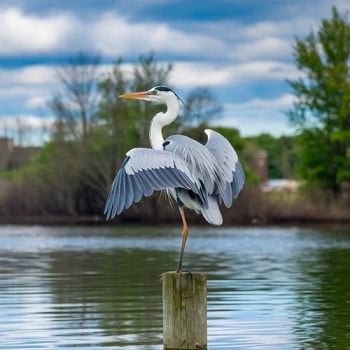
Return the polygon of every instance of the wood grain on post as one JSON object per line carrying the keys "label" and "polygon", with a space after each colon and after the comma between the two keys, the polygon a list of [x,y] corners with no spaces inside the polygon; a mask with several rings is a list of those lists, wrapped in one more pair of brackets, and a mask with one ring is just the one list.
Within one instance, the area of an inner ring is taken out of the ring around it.
{"label": "wood grain on post", "polygon": [[206,288],[206,273],[185,273],[167,272],[162,275],[163,285],[163,342],[165,350],[186,349],[202,349],[207,349],[207,311]]}

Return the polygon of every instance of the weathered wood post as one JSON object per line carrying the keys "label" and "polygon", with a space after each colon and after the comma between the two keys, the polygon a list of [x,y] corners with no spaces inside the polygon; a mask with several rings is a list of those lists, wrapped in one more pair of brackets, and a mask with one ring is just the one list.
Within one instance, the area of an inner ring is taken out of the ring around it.
{"label": "weathered wood post", "polygon": [[163,287],[163,338],[164,350],[187,349],[195,350],[202,349],[207,349],[207,316],[206,283],[206,273],[168,272],[162,275]]}

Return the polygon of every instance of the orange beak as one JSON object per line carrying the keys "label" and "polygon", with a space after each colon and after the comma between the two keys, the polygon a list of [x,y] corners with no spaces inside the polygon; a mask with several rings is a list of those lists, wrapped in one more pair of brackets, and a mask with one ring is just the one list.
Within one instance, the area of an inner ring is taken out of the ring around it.
{"label": "orange beak", "polygon": [[120,98],[135,99],[147,97],[149,95],[148,92],[149,91],[143,91],[141,92],[137,92],[125,94],[123,94],[119,96]]}

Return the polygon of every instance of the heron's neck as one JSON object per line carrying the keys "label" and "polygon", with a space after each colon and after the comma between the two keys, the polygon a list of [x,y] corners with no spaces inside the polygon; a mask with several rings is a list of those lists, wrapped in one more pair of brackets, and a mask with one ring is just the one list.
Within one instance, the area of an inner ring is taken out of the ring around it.
{"label": "heron's neck", "polygon": [[178,103],[176,97],[174,100],[167,103],[167,110],[165,113],[161,112],[156,114],[151,121],[150,130],[149,136],[151,145],[153,149],[163,149],[163,144],[164,140],[162,132],[162,128],[172,123],[177,117],[179,108]]}

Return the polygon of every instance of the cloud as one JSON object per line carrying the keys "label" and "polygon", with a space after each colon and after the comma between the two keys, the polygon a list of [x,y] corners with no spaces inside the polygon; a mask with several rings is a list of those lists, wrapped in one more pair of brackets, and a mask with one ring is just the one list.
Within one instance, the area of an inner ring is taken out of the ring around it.
{"label": "cloud", "polygon": [[262,81],[280,80],[282,81],[287,78],[293,78],[299,74],[297,70],[294,65],[286,63],[275,61],[251,61],[251,62],[234,65],[232,65],[230,70],[233,84],[235,82],[240,84],[243,83]]}
{"label": "cloud", "polygon": [[52,126],[54,122],[54,118],[42,118],[38,116],[34,115],[21,115],[14,118],[13,116],[2,117],[0,120],[0,128],[5,128],[13,130],[20,128],[20,127],[30,129],[38,129],[50,127]]}
{"label": "cloud", "polygon": [[41,17],[31,14],[25,14],[20,10],[14,7],[3,9],[0,13],[0,55],[11,55],[15,54],[47,52],[59,49],[65,41],[66,37],[70,33],[72,28],[71,23],[70,16],[65,14],[58,14],[54,16]]}
{"label": "cloud", "polygon": [[[214,17],[202,21],[186,19],[173,22],[164,20],[159,14],[151,17],[142,17],[141,13],[157,5],[135,1],[132,5],[135,10],[126,14],[117,11],[111,6],[94,5],[95,12],[92,16],[93,7],[89,6],[90,10],[79,11],[77,6],[60,6],[59,2],[53,0],[41,9],[37,8],[35,12],[26,11],[18,7],[3,7],[13,2],[5,1],[0,12],[0,54],[6,55],[24,53],[47,53],[85,49],[95,50],[109,56],[131,55],[135,56],[153,50],[167,55],[180,54],[185,57],[207,58],[216,57],[221,60],[229,59],[246,60],[265,58],[289,58],[294,34],[306,34],[313,27],[317,27],[321,16],[330,14],[331,3],[326,5],[321,1],[313,2],[311,6],[306,2],[301,9],[300,4],[289,3],[283,7],[278,20],[271,16],[272,5],[266,7],[266,15],[261,14],[262,19],[239,22],[240,13],[231,19],[218,20]],[[332,1],[341,9],[346,7],[346,0]],[[16,3],[23,8],[31,8],[26,2],[18,0]],[[138,13],[137,21],[131,20],[129,15]],[[232,9],[240,10],[242,5],[232,5]],[[81,13],[89,13],[88,18]],[[50,7],[56,12],[49,12]]]}
{"label": "cloud", "polygon": [[301,75],[294,65],[275,61],[250,61],[252,62],[233,64],[222,64],[220,65],[211,63],[189,62],[176,62],[169,81],[176,86],[184,87],[207,86],[215,87],[221,85],[226,85],[231,84],[237,86],[243,84],[272,81],[277,80],[283,81],[287,78],[292,79]]}
{"label": "cloud", "polygon": [[240,61],[258,60],[258,59],[262,60],[267,59],[271,60],[274,59],[286,59],[290,60],[292,56],[292,42],[290,38],[287,39],[279,38],[276,36],[267,36],[256,39],[248,40],[238,43],[235,47],[235,51],[231,54],[232,58],[236,59]]}
{"label": "cloud", "polygon": [[98,13],[87,21],[80,17],[78,12],[68,13],[63,11],[40,16],[14,7],[10,7],[3,10],[0,14],[0,55],[16,55],[26,53],[34,54],[47,53],[69,53],[80,50],[92,50],[108,56],[119,57],[125,55],[134,57],[150,51],[158,52],[157,54],[170,56],[174,55],[188,58],[208,61],[214,58],[219,62],[234,60],[243,62],[262,59],[290,58],[293,33],[295,33],[295,23],[291,20],[274,22],[270,21],[259,21],[255,23],[242,23],[235,21],[219,21],[213,20],[199,23],[187,21],[186,25],[182,24],[175,26],[171,23],[166,23],[160,19],[159,21],[144,21],[132,22],[127,17],[114,10]]}
{"label": "cloud", "polygon": [[[129,63],[122,66],[128,75],[132,70],[131,62],[141,55],[154,50],[158,63],[173,62],[174,68],[170,76],[170,84],[181,89],[188,89],[199,86],[207,86],[224,93],[225,115],[219,122],[239,127],[243,133],[250,133],[259,128],[269,131],[273,125],[282,130],[288,130],[286,119],[281,112],[290,101],[282,82],[287,78],[294,79],[300,75],[292,61],[292,46],[295,34],[303,38],[312,29],[317,30],[321,18],[330,18],[331,6],[335,4],[342,13],[348,6],[348,0],[298,2],[255,4],[244,4],[240,1],[231,3],[233,14],[213,15],[206,18],[193,17],[194,10],[175,16],[163,16],[161,12],[164,8],[176,10],[176,1],[165,4],[159,0],[148,2],[133,0],[131,5],[118,2],[117,10],[113,0],[92,5],[91,1],[81,10],[79,3],[54,0],[40,4],[33,0],[4,0],[0,8],[0,58],[14,57],[18,63],[23,59],[25,66],[14,69],[0,69],[0,93],[1,113],[8,122],[11,114],[18,116],[35,126],[34,111],[46,106],[46,102],[59,87],[54,65],[29,65],[28,56],[44,63],[46,55],[57,61],[81,50],[88,52],[99,52],[106,61],[120,57]],[[275,99],[263,100],[257,96],[266,88]],[[238,99],[250,99],[243,103],[232,103],[232,91],[239,91]],[[107,64],[100,69],[107,73],[112,67]],[[202,15],[208,7],[197,8]],[[127,7],[133,10],[121,11]]]}
{"label": "cloud", "polygon": [[262,115],[268,119],[271,118],[268,116],[275,112],[279,113],[284,110],[292,106],[292,104],[295,99],[293,95],[289,94],[285,94],[274,99],[262,99],[258,98],[252,99],[242,103],[229,103],[225,104],[224,114],[224,118],[228,118],[230,116],[239,116],[247,118],[250,120],[255,119],[257,115]]}
{"label": "cloud", "polygon": [[56,75],[56,71],[55,67],[40,65],[35,66],[29,66],[17,69],[0,69],[0,99],[2,107],[2,114],[7,114],[6,107],[14,111],[18,112],[19,109],[38,109],[46,106],[46,102],[52,95],[59,83]]}
{"label": "cloud", "polygon": [[9,69],[0,69],[0,86],[9,85],[11,84],[16,85],[34,85],[51,84],[58,80],[57,79],[56,68],[52,66],[42,65],[35,65],[31,66],[26,66],[21,68]]}
{"label": "cloud", "polygon": [[54,122],[54,118],[43,118],[39,116],[35,115],[20,115],[16,117],[12,116],[5,116],[0,118],[0,132],[2,136],[13,138],[16,143],[24,146],[29,145],[40,145],[49,138],[50,131]]}
{"label": "cloud", "polygon": [[29,108],[42,108],[47,106],[48,98],[44,96],[40,95],[36,95],[31,97],[26,100],[25,105]]}
{"label": "cloud", "polygon": [[[218,51],[220,52],[225,46],[221,39],[196,33],[190,33],[177,29],[171,27],[167,24],[161,22],[128,22],[126,17],[124,17],[115,12],[109,12],[102,15],[97,20],[90,24],[90,33],[91,43],[97,51],[102,52],[107,55],[134,55],[151,51],[164,52],[168,54],[182,54],[187,56]],[[208,46],[213,49],[209,52],[207,51]]]}
{"label": "cloud", "polygon": [[287,107],[292,105],[292,104],[295,99],[294,95],[289,94],[285,94],[274,99],[265,99],[257,98],[241,103],[231,103],[226,105],[226,107],[230,112],[235,111],[236,113],[240,113],[247,110],[269,111]]}
{"label": "cloud", "polygon": [[189,62],[177,62],[174,66],[173,70],[170,75],[170,82],[174,85],[179,87],[186,88],[200,86],[218,86],[223,84],[227,84],[231,81],[231,76],[230,71],[228,67],[218,66],[214,64],[207,63]]}
{"label": "cloud", "polygon": [[295,97],[289,94],[285,94],[275,99],[252,99],[243,103],[228,103],[224,105],[224,113],[222,118],[211,122],[215,125],[238,128],[243,136],[257,135],[263,132],[278,136],[282,134],[288,135],[293,133],[294,131],[283,112],[284,111],[291,107]]}

